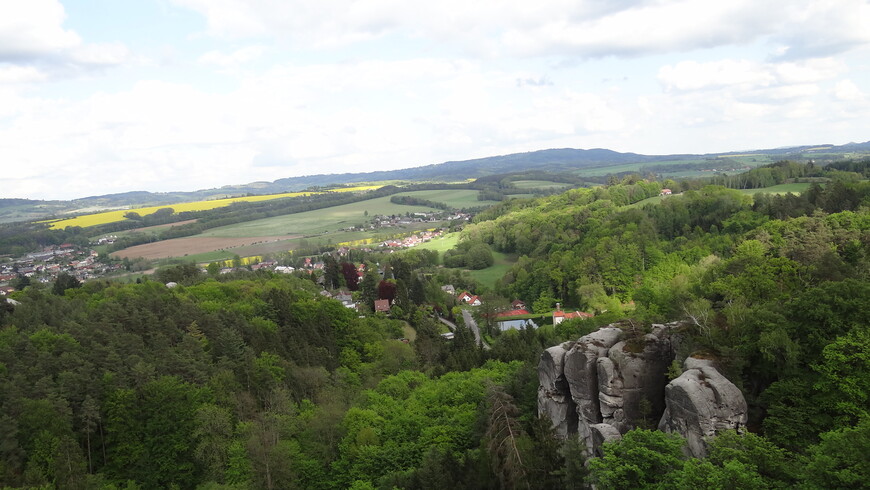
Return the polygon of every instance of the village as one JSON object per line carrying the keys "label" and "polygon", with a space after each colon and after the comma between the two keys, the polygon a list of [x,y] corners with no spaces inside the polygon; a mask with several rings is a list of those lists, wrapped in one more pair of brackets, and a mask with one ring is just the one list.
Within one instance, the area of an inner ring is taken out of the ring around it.
{"label": "village", "polygon": [[112,263],[100,260],[98,252],[89,248],[84,248],[68,243],[54,246],[47,246],[39,251],[29,253],[21,257],[14,257],[0,264],[0,295],[7,295],[25,285],[35,282],[46,284],[55,281],[58,276],[65,273],[80,281],[84,281],[101,277],[120,270],[124,266],[120,263]]}

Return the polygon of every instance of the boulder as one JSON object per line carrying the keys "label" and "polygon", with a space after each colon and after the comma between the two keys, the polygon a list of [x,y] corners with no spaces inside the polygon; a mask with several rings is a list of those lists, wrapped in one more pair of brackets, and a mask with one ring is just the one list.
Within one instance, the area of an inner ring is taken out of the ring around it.
{"label": "boulder", "polygon": [[747,404],[740,390],[716,369],[712,361],[689,357],[684,364],[685,370],[682,375],[670,382],[665,389],[665,399],[666,407],[658,426],[659,430],[678,433],[687,440],[686,450],[691,457],[702,458],[706,456],[707,450],[705,439],[715,435],[718,431],[730,429],[741,430],[747,422]]}
{"label": "boulder", "polygon": [[611,425],[604,423],[599,424],[594,424],[590,425],[591,435],[593,443],[594,449],[593,455],[599,457],[604,455],[601,452],[601,447],[605,442],[609,442],[621,439],[622,435],[616,428]]}

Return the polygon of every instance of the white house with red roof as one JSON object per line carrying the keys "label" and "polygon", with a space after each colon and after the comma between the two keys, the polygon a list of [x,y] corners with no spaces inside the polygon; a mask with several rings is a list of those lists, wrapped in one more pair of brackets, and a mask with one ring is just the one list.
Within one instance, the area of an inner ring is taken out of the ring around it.
{"label": "white house with red roof", "polygon": [[557,302],[557,308],[553,312],[553,326],[560,324],[562,321],[567,320],[579,318],[583,319],[592,318],[594,315],[584,312],[578,311],[568,312],[561,310],[561,305]]}

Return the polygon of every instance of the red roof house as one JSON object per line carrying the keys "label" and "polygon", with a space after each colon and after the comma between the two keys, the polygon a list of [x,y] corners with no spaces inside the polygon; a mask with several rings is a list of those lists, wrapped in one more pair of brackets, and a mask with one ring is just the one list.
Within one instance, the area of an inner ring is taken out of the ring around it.
{"label": "red roof house", "polygon": [[378,299],[380,300],[375,300],[374,304],[376,313],[377,312],[385,312],[385,313],[390,311],[390,305],[389,300],[383,299],[382,300]]}

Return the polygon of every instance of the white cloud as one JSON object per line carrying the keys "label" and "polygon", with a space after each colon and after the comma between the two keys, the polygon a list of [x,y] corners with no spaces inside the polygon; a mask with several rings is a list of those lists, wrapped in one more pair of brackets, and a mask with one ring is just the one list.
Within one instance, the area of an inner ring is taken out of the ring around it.
{"label": "white cloud", "polygon": [[713,87],[739,85],[755,87],[771,85],[775,80],[775,75],[759,63],[747,60],[723,60],[714,62],[701,63],[694,61],[685,61],[672,65],[667,65],[661,68],[658,75],[659,80],[664,86],[666,90],[678,90],[683,91],[707,89]]}
{"label": "white cloud", "polygon": [[265,46],[256,45],[237,49],[229,53],[225,53],[219,50],[213,50],[206,53],[199,57],[198,62],[207,65],[213,65],[224,68],[234,68],[238,66],[260,58],[266,50]]}
{"label": "white cloud", "polygon": [[707,0],[683,0],[664,2],[643,0],[599,1],[542,0],[537,2],[492,0],[448,0],[424,3],[395,0],[341,0],[325,2],[270,0],[173,0],[178,4],[205,15],[211,35],[233,38],[265,37],[291,40],[299,46],[330,47],[345,45],[400,32],[407,36],[426,39],[439,45],[457,46],[467,54],[539,56],[558,55],[586,57],[623,56],[688,51],[704,48],[747,45],[757,41],[770,42],[771,53],[794,59],[827,55],[870,43],[870,32],[866,28],[866,19],[870,18],[870,6],[864,1],[791,0],[711,2]]}
{"label": "white cloud", "polygon": [[63,6],[57,0],[29,0],[27,1],[8,2],[3,9],[3,15],[0,15],[0,60],[13,61],[35,57],[50,56],[59,51],[64,51],[76,48],[81,44],[81,39],[75,32],[63,28],[65,14]]}
{"label": "white cloud", "polygon": [[82,45],[78,47],[70,53],[70,59],[78,64],[88,66],[107,66],[118,65],[124,62],[130,58],[130,53],[127,47],[120,43],[102,43],[100,44],[90,44]]}
{"label": "white cloud", "polygon": [[34,67],[30,66],[20,66],[9,64],[0,64],[0,85],[5,84],[17,84],[30,83],[42,81],[47,78],[46,74]]}
{"label": "white cloud", "polygon": [[726,59],[712,62],[683,61],[672,65],[666,65],[659,70],[658,78],[666,90],[690,91],[733,86],[742,87],[746,89],[764,87],[807,84],[835,78],[846,69],[842,63],[832,59],[816,59],[799,62],[784,62],[764,63],[755,61]]}
{"label": "white cloud", "polygon": [[[543,141],[559,141],[562,147],[573,137],[616,130],[624,126],[624,113],[605,97],[548,85],[531,89],[516,86],[516,78],[527,78],[531,73],[492,70],[470,61],[434,59],[304,65],[279,66],[257,77],[242,79],[236,91],[221,94],[204,92],[191,85],[156,81],[137,82],[131,89],[115,93],[97,93],[81,101],[54,100],[20,107],[10,126],[0,126],[0,149],[5,161],[24,169],[6,189],[13,194],[36,186],[42,195],[69,198],[135,189],[186,190],[288,176],[288,172],[309,174],[398,168],[535,148]],[[519,91],[531,94],[511,102]],[[103,187],[87,190],[98,181]],[[65,183],[51,188],[49,181]]]}
{"label": "white cloud", "polygon": [[30,0],[19,2],[7,2],[0,17],[0,69],[6,73],[0,76],[0,84],[5,79],[15,78],[21,81],[34,82],[67,77],[84,69],[99,68],[121,64],[129,58],[129,50],[121,43],[105,43],[101,44],[85,43],[75,31],[64,27],[66,16],[64,8],[57,0]]}
{"label": "white cloud", "polygon": [[834,90],[834,97],[838,100],[848,102],[865,102],[868,98],[852,80],[845,79],[838,82],[837,83]]}

